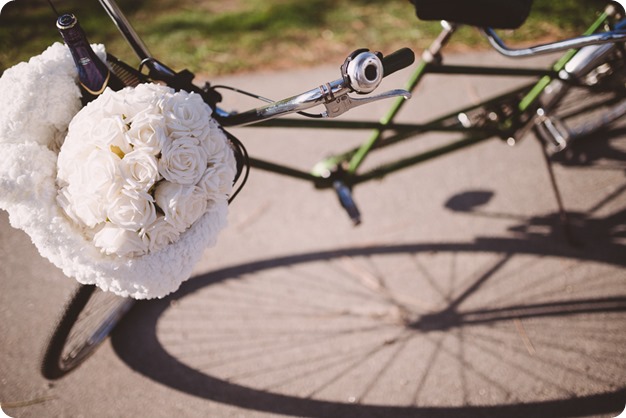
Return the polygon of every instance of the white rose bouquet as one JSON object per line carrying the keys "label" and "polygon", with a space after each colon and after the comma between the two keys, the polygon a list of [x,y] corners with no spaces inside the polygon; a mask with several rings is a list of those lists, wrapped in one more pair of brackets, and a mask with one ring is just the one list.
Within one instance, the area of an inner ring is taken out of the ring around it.
{"label": "white rose bouquet", "polygon": [[168,87],[152,84],[144,84],[134,88],[126,88],[118,92],[108,90],[80,111],[73,119],[59,154],[57,181],[59,188],[58,203],[67,215],[103,253],[120,257],[135,257],[157,251],[174,242],[195,222],[218,202],[228,200],[235,174],[234,156],[217,124],[211,117],[211,110],[198,94],[175,91]]}
{"label": "white rose bouquet", "polygon": [[[215,244],[219,233],[226,225],[228,200],[236,170],[234,155],[225,134],[211,117],[211,109],[195,94],[176,92],[164,86],[146,84],[116,92],[108,91],[81,109],[80,96],[75,67],[68,48],[57,42],[39,56],[6,70],[0,78],[0,90],[4,99],[0,111],[0,208],[8,212],[11,225],[26,232],[42,255],[80,283],[97,285],[104,290],[139,299],[161,297],[176,290],[191,274],[194,266],[207,248]],[[103,58],[105,54],[102,45],[94,45],[94,50]]]}

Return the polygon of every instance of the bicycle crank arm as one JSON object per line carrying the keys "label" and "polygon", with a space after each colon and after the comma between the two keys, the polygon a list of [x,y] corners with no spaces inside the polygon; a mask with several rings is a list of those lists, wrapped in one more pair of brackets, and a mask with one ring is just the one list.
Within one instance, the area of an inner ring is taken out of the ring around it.
{"label": "bicycle crank arm", "polygon": [[381,94],[364,98],[355,98],[348,95],[347,94],[336,98],[335,100],[325,103],[326,112],[321,113],[323,117],[331,118],[336,117],[354,108],[377,101],[397,97],[403,97],[408,100],[412,95],[408,91],[400,89],[396,89]]}

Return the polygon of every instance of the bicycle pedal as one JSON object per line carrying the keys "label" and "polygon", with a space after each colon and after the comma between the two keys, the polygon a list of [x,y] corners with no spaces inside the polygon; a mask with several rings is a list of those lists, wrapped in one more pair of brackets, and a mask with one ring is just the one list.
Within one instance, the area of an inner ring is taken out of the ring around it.
{"label": "bicycle pedal", "polygon": [[333,183],[333,187],[337,195],[342,207],[346,210],[355,227],[361,223],[361,215],[359,210],[352,196],[352,191],[344,182],[340,181],[336,181]]}

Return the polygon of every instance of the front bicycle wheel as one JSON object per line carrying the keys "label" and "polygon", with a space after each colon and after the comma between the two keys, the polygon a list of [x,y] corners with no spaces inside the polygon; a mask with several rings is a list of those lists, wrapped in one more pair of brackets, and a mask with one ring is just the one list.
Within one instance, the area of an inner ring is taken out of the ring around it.
{"label": "front bicycle wheel", "polygon": [[616,44],[583,48],[571,62],[570,70],[566,67],[570,80],[554,80],[545,90],[540,100],[541,106],[538,112],[538,123],[535,131],[545,143],[551,154],[564,150],[574,141],[588,136],[610,125],[626,114],[626,71],[624,47]]}
{"label": "front bicycle wheel", "polygon": [[123,298],[109,292],[104,292],[94,286],[88,285],[80,285],[67,305],[49,340],[44,353],[41,366],[41,373],[48,379],[58,379],[78,367],[107,337],[119,321],[130,309],[136,300],[129,298]]}

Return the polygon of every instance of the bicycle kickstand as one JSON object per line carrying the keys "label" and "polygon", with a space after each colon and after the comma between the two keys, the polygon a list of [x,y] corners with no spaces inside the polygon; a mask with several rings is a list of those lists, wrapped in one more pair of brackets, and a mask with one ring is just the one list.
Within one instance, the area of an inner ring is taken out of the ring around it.
{"label": "bicycle kickstand", "polygon": [[565,238],[568,243],[573,246],[578,246],[579,244],[575,239],[573,235],[569,215],[565,209],[560,190],[557,183],[552,161],[550,157],[549,153],[541,139],[537,135],[547,169],[552,189],[553,190],[557,205],[559,214],[559,220],[562,227]]}

